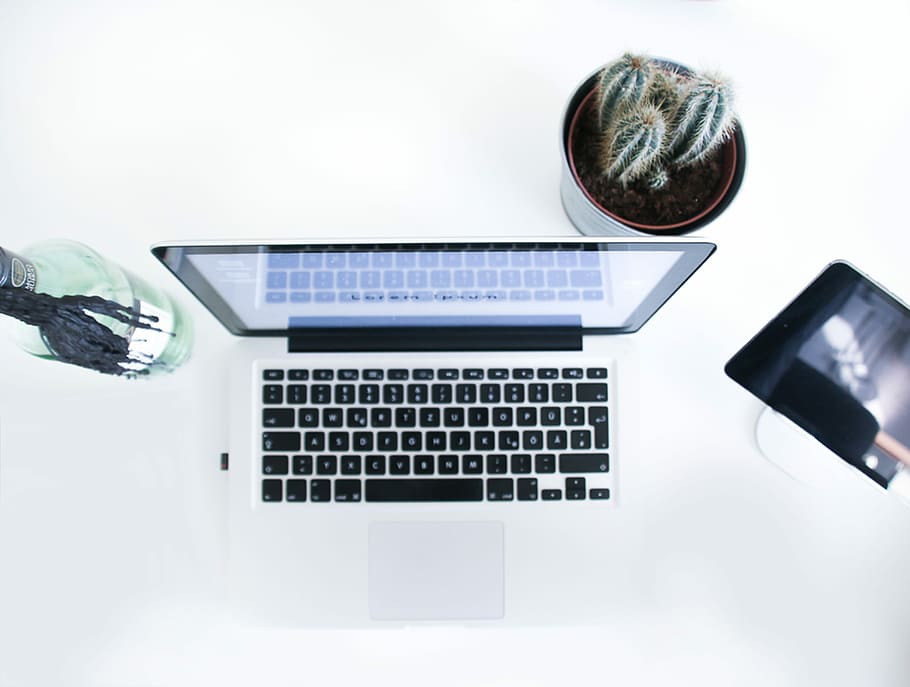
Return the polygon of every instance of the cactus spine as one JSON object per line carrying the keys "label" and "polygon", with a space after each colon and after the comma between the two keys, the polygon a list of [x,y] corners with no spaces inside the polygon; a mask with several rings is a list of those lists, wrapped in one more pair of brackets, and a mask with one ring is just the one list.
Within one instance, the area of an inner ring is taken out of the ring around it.
{"label": "cactus spine", "polygon": [[696,163],[704,159],[728,138],[735,124],[735,116],[733,112],[733,94],[729,84],[721,76],[696,76],[694,82],[682,99],[673,122],[672,131],[667,148],[667,155],[673,163],[680,166]]}
{"label": "cactus spine", "polygon": [[664,149],[667,127],[665,117],[659,108],[652,104],[645,104],[627,112],[617,120],[614,128],[607,133],[602,152],[602,161],[604,174],[625,186],[630,182],[647,174],[660,159]]}
{"label": "cactus spine", "polygon": [[647,57],[627,53],[603,69],[598,82],[598,114],[601,127],[605,128],[613,117],[641,103],[644,99],[655,70],[652,60]]}

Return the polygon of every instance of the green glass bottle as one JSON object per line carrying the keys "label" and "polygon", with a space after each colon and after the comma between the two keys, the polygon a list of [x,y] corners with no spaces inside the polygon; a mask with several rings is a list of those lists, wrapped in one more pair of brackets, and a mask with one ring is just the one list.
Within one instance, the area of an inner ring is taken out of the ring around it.
{"label": "green glass bottle", "polygon": [[[130,358],[134,361],[124,365],[129,376],[171,371],[188,359],[192,344],[192,329],[190,320],[167,294],[102,256],[87,246],[71,240],[51,240],[34,244],[15,254],[0,247],[0,288],[24,289],[57,297],[70,295],[97,296],[117,303],[144,317],[155,317],[154,328],[137,327],[103,315],[93,316],[99,322],[128,341]],[[38,327],[16,322],[14,336],[19,346],[31,354],[52,360],[57,357]]]}

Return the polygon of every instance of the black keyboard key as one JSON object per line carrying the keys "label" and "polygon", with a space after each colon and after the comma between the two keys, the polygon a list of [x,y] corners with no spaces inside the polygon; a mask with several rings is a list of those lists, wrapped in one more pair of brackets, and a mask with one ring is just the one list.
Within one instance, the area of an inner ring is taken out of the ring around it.
{"label": "black keyboard key", "polygon": [[466,380],[480,380],[484,378],[484,373],[482,369],[465,369],[462,374],[462,378]]}
{"label": "black keyboard key", "polygon": [[363,379],[371,381],[380,381],[384,379],[384,371],[380,369],[367,369],[363,371]]}
{"label": "black keyboard key", "polygon": [[433,404],[448,404],[452,403],[453,395],[453,386],[450,384],[433,384],[431,390],[431,396]]}
{"label": "black keyboard key", "polygon": [[465,420],[465,410],[462,408],[454,407],[444,408],[443,415],[443,424],[447,427],[459,427],[464,426]]}
{"label": "black keyboard key", "polygon": [[559,471],[563,473],[606,473],[609,469],[609,463],[608,454],[604,453],[582,453],[578,454],[564,453],[559,456]]}
{"label": "black keyboard key", "polygon": [[403,432],[401,435],[401,450],[412,453],[423,450],[422,433],[420,432]]}
{"label": "black keyboard key", "polygon": [[361,427],[367,427],[369,423],[367,410],[362,408],[349,408],[347,411],[347,426],[352,428]]}
{"label": "black keyboard key", "polygon": [[361,474],[361,456],[356,456],[347,455],[341,457],[341,475],[357,475]]}
{"label": "black keyboard key", "polygon": [[313,379],[321,381],[330,381],[334,379],[334,371],[329,369],[318,369],[313,371]]}
{"label": "black keyboard key", "polygon": [[284,389],[282,385],[278,384],[268,384],[263,386],[263,404],[274,405],[283,403],[284,397]]}
{"label": "black keyboard key", "polygon": [[447,369],[441,369],[438,371],[437,378],[444,380],[457,380],[459,377],[459,373],[457,369],[445,368]]}
{"label": "black keyboard key", "polygon": [[468,425],[471,427],[485,427],[489,426],[489,409],[482,407],[473,407],[468,409],[467,417],[468,419]]}
{"label": "black keyboard key", "polygon": [[301,427],[316,427],[319,423],[319,413],[317,409],[311,408],[307,408],[303,409],[300,409],[298,413],[298,425]]}
{"label": "black keyboard key", "polygon": [[310,502],[329,502],[331,497],[331,481],[324,479],[314,479],[310,481]]}
{"label": "black keyboard key", "polygon": [[479,455],[470,454],[472,455],[464,455],[462,458],[462,474],[481,474],[483,471],[483,457]]}
{"label": "black keyboard key", "polygon": [[267,452],[278,451],[286,451],[291,452],[300,450],[301,446],[301,438],[299,432],[262,432],[262,450]]}
{"label": "black keyboard key", "polygon": [[284,371],[279,369],[268,369],[263,371],[263,380],[272,381],[280,381],[284,379]]}
{"label": "black keyboard key", "polygon": [[473,384],[457,384],[455,392],[455,398],[457,403],[468,404],[472,404],[476,402],[477,398],[477,387]]}
{"label": "black keyboard key", "polygon": [[487,500],[492,501],[512,501],[514,498],[514,486],[512,478],[489,478],[487,481]]}
{"label": "black keyboard key", "polygon": [[506,384],[504,390],[504,397],[506,402],[513,404],[523,403],[525,400],[525,388],[523,384],[517,384],[513,383],[511,384]]}
{"label": "black keyboard key", "polygon": [[370,410],[370,422],[373,427],[391,427],[392,423],[392,411],[387,408],[374,408]]}
{"label": "black keyboard key", "polygon": [[562,371],[562,377],[565,379],[582,379],[584,376],[582,368],[564,368]]}
{"label": "black keyboard key", "polygon": [[531,456],[527,454],[515,454],[511,456],[511,472],[514,474],[529,474],[531,471]]}
{"label": "black keyboard key", "polygon": [[311,398],[310,402],[314,404],[325,405],[329,404],[332,399],[332,386],[325,384],[316,384],[311,387]]}
{"label": "black keyboard key", "polygon": [[542,500],[549,501],[562,500],[562,494],[561,490],[555,489],[544,489],[541,493]]}
{"label": "black keyboard key", "polygon": [[311,455],[295,455],[292,459],[292,472],[296,475],[309,475],[313,473],[313,459]]}
{"label": "black keyboard key", "polygon": [[429,387],[425,384],[409,384],[407,388],[407,402],[411,404],[424,404],[428,402],[429,394]]}
{"label": "black keyboard key", "polygon": [[493,426],[502,427],[511,427],[513,424],[513,408],[505,407],[494,408],[492,415]]}
{"label": "black keyboard key", "polygon": [[570,430],[570,448],[574,450],[586,450],[592,448],[592,443],[591,432],[586,429],[581,430]]}
{"label": "black keyboard key", "polygon": [[538,480],[535,478],[519,478],[517,481],[517,497],[519,501],[536,501],[538,498]]}
{"label": "black keyboard key", "polygon": [[335,475],[337,472],[337,456],[321,455],[316,458],[316,472],[320,475]]}
{"label": "black keyboard key", "polygon": [[461,452],[471,450],[471,433],[466,431],[455,431],[450,434],[450,450]]}
{"label": "black keyboard key", "polygon": [[414,457],[414,474],[418,474],[425,475],[434,473],[434,457],[429,455],[419,455]]}
{"label": "black keyboard key", "polygon": [[524,407],[516,410],[516,424],[519,426],[536,426],[538,423],[538,416],[537,409],[533,407]]}
{"label": "black keyboard key", "polygon": [[553,402],[572,402],[573,400],[572,385],[567,383],[557,383],[553,385]]}
{"label": "black keyboard key", "polygon": [[586,375],[588,379],[606,379],[608,374],[606,368],[588,368],[586,371]]}
{"label": "black keyboard key", "polygon": [[606,384],[598,383],[578,383],[576,386],[576,400],[582,402],[606,402],[608,393]]}
{"label": "black keyboard key", "polygon": [[520,449],[519,434],[517,431],[507,430],[503,430],[498,432],[498,449],[501,451],[514,451]]}
{"label": "black keyboard key", "polygon": [[349,405],[355,402],[355,386],[352,384],[340,384],[335,387],[335,394],[334,401],[336,404]]}
{"label": "black keyboard key", "polygon": [[307,403],[307,388],[305,385],[295,384],[289,384],[287,390],[287,403],[293,405],[301,405]]}
{"label": "black keyboard key", "polygon": [[608,410],[604,407],[590,407],[588,414],[588,423],[592,426],[594,434],[594,448],[599,449],[605,449],[609,447],[608,424]]}
{"label": "black keyboard key", "polygon": [[344,426],[344,415],[342,410],[337,408],[328,408],[323,410],[322,415],[322,423],[324,427],[335,428]]}
{"label": "black keyboard key", "polygon": [[408,428],[416,426],[416,410],[413,408],[395,408],[395,426],[401,428]]}
{"label": "black keyboard key", "polygon": [[487,474],[505,474],[507,471],[507,456],[503,454],[491,454],[487,456]]}
{"label": "black keyboard key", "polygon": [[366,479],[366,500],[372,502],[432,502],[483,501],[483,480],[479,478],[466,479],[462,478],[435,478],[383,479]]}
{"label": "black keyboard key", "polygon": [[391,380],[406,380],[409,378],[409,374],[408,370],[404,369],[390,369],[388,372],[388,378]]}
{"label": "black keyboard key", "polygon": [[548,430],[546,434],[546,448],[549,450],[565,450],[567,447],[567,434],[565,430]]}
{"label": "black keyboard key", "polygon": [[288,374],[288,379],[294,381],[305,381],[309,379],[309,370],[301,369],[291,369]]}
{"label": "black keyboard key", "polygon": [[432,431],[426,433],[425,440],[426,446],[426,450],[431,451],[435,453],[439,453],[447,450],[447,433],[440,431]]}
{"label": "black keyboard key", "polygon": [[334,500],[337,502],[360,502],[362,499],[362,489],[361,480],[357,479],[337,479],[334,483]]}
{"label": "black keyboard key", "polygon": [[294,427],[295,423],[294,410],[287,408],[267,408],[263,410],[262,422],[263,426],[276,428],[285,427]]}
{"label": "black keyboard key", "polygon": [[366,473],[369,475],[381,475],[385,474],[386,468],[386,461],[385,456],[379,455],[366,456]]}
{"label": "black keyboard key", "polygon": [[584,408],[579,406],[571,406],[565,408],[565,424],[574,426],[584,424],[585,418]]}
{"label": "black keyboard key", "polygon": [[416,380],[434,380],[434,371],[431,369],[415,369],[413,371],[412,378]]}
{"label": "black keyboard key", "polygon": [[486,404],[492,404],[499,403],[501,398],[501,387],[497,384],[480,384],[480,402]]}
{"label": "black keyboard key", "polygon": [[406,475],[410,473],[410,459],[408,456],[398,455],[392,455],[389,460],[390,474],[397,475]]}
{"label": "black keyboard key", "polygon": [[558,370],[554,368],[540,368],[537,375],[539,379],[554,379],[558,378],[559,374]]}
{"label": "black keyboard key", "polygon": [[442,455],[438,457],[438,466],[439,474],[444,474],[449,475],[458,473],[458,457],[453,455]]}
{"label": "black keyboard key", "polygon": [[316,431],[309,431],[304,434],[304,442],[305,450],[312,452],[325,451],[325,442],[326,438],[324,433]]}
{"label": "black keyboard key", "polygon": [[517,368],[513,370],[512,375],[514,379],[520,379],[525,380],[534,378],[534,371],[529,368]]}
{"label": "black keyboard key", "polygon": [[304,479],[288,479],[286,483],[286,500],[289,502],[305,502],[307,499],[307,481]]}
{"label": "black keyboard key", "polygon": [[262,472],[266,475],[284,475],[288,474],[289,466],[289,460],[287,455],[266,455],[262,457]]}
{"label": "black keyboard key", "polygon": [[528,386],[528,401],[534,403],[544,403],[549,402],[549,390],[547,384],[533,383]]}
{"label": "black keyboard key", "polygon": [[432,407],[425,407],[420,409],[419,410],[419,422],[420,426],[425,428],[434,427],[439,427],[441,423],[441,412],[438,408]]}
{"label": "black keyboard key", "polygon": [[376,450],[382,451],[388,453],[398,451],[398,432],[391,432],[383,431],[376,434]]}
{"label": "black keyboard key", "polygon": [[570,477],[566,479],[566,484],[565,491],[567,500],[584,500],[586,497],[586,480],[582,477]]}
{"label": "black keyboard key", "polygon": [[551,407],[549,406],[541,409],[540,418],[541,424],[547,426],[559,426],[561,423],[561,411],[559,407]]}
{"label": "black keyboard key", "polygon": [[475,431],[474,434],[473,450],[487,452],[495,448],[495,434],[491,431]]}
{"label": "black keyboard key", "polygon": [[343,369],[338,371],[338,377],[340,380],[351,381],[355,381],[359,379],[359,371],[352,369]]}
{"label": "black keyboard key", "polygon": [[589,492],[590,499],[595,500],[606,500],[610,498],[610,490],[605,488],[595,489],[597,488],[592,488]]}
{"label": "black keyboard key", "polygon": [[283,481],[280,479],[262,479],[262,500],[265,502],[278,502],[282,501],[283,495]]}
{"label": "black keyboard key", "polygon": [[554,454],[539,454],[535,456],[535,472],[543,474],[555,473],[556,469],[556,458]]}
{"label": "black keyboard key", "polygon": [[352,450],[363,453],[374,451],[374,434],[371,432],[363,432],[359,431],[352,434]]}
{"label": "black keyboard key", "polygon": [[404,402],[404,385],[400,384],[388,384],[383,386],[382,395],[383,403],[389,405],[398,405]]}
{"label": "black keyboard key", "polygon": [[367,405],[373,405],[379,403],[380,395],[380,387],[376,384],[360,384],[358,387],[358,400],[360,404]]}
{"label": "black keyboard key", "polygon": [[529,451],[538,451],[543,449],[543,432],[539,430],[526,430],[522,432],[522,449]]}

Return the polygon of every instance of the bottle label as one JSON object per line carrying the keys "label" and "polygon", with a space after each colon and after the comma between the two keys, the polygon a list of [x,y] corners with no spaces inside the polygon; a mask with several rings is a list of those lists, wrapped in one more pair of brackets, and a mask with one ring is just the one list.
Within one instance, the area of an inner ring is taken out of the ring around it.
{"label": "bottle label", "polygon": [[10,252],[0,249],[0,287],[23,289],[29,291],[35,291],[37,278],[35,266],[30,262]]}

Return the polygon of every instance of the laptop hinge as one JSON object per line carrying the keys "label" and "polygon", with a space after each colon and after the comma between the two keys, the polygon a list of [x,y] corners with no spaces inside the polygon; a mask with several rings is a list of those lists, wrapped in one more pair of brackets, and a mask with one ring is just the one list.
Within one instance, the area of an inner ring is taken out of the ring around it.
{"label": "laptop hinge", "polygon": [[289,335],[288,352],[356,352],[379,351],[455,351],[478,350],[490,351],[533,350],[582,350],[582,327],[533,327],[509,326],[505,327],[394,327],[372,328],[319,328],[309,329],[304,333]]}

